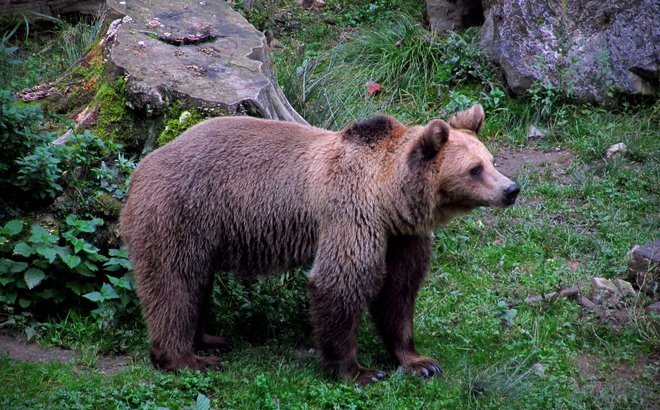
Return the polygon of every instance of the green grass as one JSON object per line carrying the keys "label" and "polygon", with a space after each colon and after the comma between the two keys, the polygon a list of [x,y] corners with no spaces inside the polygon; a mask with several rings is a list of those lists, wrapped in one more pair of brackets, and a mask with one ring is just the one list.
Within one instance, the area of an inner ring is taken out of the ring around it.
{"label": "green grass", "polygon": [[[436,357],[444,367],[444,376],[427,381],[395,370],[366,315],[359,333],[359,357],[363,364],[388,370],[390,379],[361,389],[328,376],[322,369],[300,311],[305,310],[305,281],[284,276],[252,285],[234,285],[227,276],[217,289],[214,325],[227,327],[238,343],[233,351],[224,356],[225,372],[162,374],[148,364],[146,332],[140,319],[105,330],[83,315],[69,314],[38,329],[39,344],[68,346],[81,352],[81,358],[69,364],[32,364],[0,358],[0,408],[183,408],[193,405],[200,392],[211,400],[212,408],[377,408],[388,409],[469,408],[528,409],[654,408],[660,395],[657,354],[660,344],[660,325],[643,311],[652,299],[644,294],[627,302],[626,308],[601,316],[587,312],[572,301],[563,299],[537,305],[507,305],[510,301],[580,283],[588,284],[593,276],[626,277],[626,254],[634,245],[654,241],[660,231],[660,167],[660,119],[657,102],[602,108],[566,101],[557,95],[543,102],[543,89],[524,97],[503,96],[495,103],[492,90],[504,87],[475,51],[475,31],[440,38],[430,37],[416,19],[380,13],[374,19],[368,3],[328,2],[328,8],[319,14],[294,6],[294,20],[303,22],[302,28],[277,31],[278,23],[263,16],[262,28],[273,30],[285,47],[272,57],[289,97],[313,124],[335,128],[375,112],[386,112],[410,123],[424,122],[477,100],[487,105],[483,139],[494,152],[504,149],[568,150],[575,158],[560,177],[553,165],[526,166],[516,180],[523,188],[518,205],[504,210],[480,209],[437,231],[432,267],[419,296],[415,318],[417,346],[422,353]],[[93,367],[96,353],[130,354],[135,364],[113,375],[105,375]],[[548,137],[534,143],[526,139],[527,126],[533,123],[548,129]],[[603,152],[609,145],[624,141],[629,150],[616,158],[604,159]],[[339,6],[351,11],[333,26],[319,23]],[[267,324],[266,336],[240,330],[245,321]],[[368,78],[383,84],[383,91],[369,98],[363,86]],[[578,364],[587,357],[594,371],[585,375]],[[286,3],[271,3],[272,11],[286,7]],[[410,9],[408,4],[387,3],[392,6]],[[266,306],[266,315],[259,316],[260,306]],[[401,47],[393,44],[404,37]],[[298,52],[299,43],[308,45]]]}
{"label": "green grass", "polygon": [[0,53],[0,67],[5,68],[0,76],[3,83],[3,87],[17,91],[23,88],[30,87],[49,81],[53,81],[76,62],[90,49],[101,27],[102,19],[82,19],[76,22],[70,22],[52,17],[47,22],[33,23],[28,16],[18,18],[3,16],[0,20],[0,31],[4,33],[0,39],[0,47],[5,48],[17,47],[10,59],[16,62],[10,65],[7,61],[7,57]]}

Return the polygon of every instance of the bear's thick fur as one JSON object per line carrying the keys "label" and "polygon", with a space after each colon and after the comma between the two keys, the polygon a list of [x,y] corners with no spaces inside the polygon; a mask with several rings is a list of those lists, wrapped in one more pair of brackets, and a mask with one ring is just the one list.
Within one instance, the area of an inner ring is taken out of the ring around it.
{"label": "bear's thick fur", "polygon": [[417,354],[413,340],[413,317],[416,295],[430,264],[432,230],[455,216],[479,206],[507,206],[514,202],[519,188],[494,168],[492,156],[475,136],[484,121],[483,109],[478,105],[453,117],[449,124],[436,119],[423,126],[406,127],[389,116],[376,116],[336,132],[284,122],[241,117],[216,118],[204,121],[143,159],[133,174],[129,196],[121,215],[121,229],[135,272],[137,290],[151,339],[151,357],[154,364],[165,370],[221,368],[220,358],[196,356],[196,349],[227,347],[227,339],[204,333],[204,324],[215,272],[221,270],[244,276],[277,272],[312,263],[310,276],[311,310],[316,340],[326,368],[364,384],[383,378],[384,372],[363,368],[357,361],[356,329],[362,310],[368,307],[387,348],[402,368],[426,376],[442,372],[436,360]]}

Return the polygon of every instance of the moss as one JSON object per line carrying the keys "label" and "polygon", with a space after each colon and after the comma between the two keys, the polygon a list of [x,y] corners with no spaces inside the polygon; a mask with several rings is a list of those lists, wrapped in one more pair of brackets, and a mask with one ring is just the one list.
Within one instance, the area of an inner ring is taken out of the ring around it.
{"label": "moss", "polygon": [[44,101],[44,105],[46,110],[73,117],[92,101],[100,83],[104,72],[103,47],[97,44],[90,49],[75,66],[69,69],[58,82],[57,86],[60,92],[54,94]]}
{"label": "moss", "polygon": [[180,135],[186,130],[192,126],[204,120],[206,117],[197,110],[196,109],[182,110],[180,109],[180,105],[177,103],[170,111],[165,127],[161,133],[157,140],[159,147],[173,140]]}
{"label": "moss", "polygon": [[98,109],[98,118],[95,133],[105,139],[107,139],[127,145],[132,145],[136,142],[132,132],[133,128],[133,121],[132,114],[129,110],[125,94],[126,82],[120,78],[111,83],[101,82],[94,98],[94,104]]}

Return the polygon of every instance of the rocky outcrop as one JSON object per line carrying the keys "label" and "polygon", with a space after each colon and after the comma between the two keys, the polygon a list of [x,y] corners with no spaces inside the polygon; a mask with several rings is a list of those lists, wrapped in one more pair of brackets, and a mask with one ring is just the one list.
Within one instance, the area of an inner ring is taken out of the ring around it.
{"label": "rocky outcrop", "polygon": [[522,93],[536,82],[549,83],[582,100],[604,101],[617,94],[652,94],[658,91],[658,67],[660,60],[660,32],[658,2],[654,0],[577,0],[571,1],[553,0],[543,1],[521,0],[484,0],[485,21],[481,33],[481,45],[486,55],[503,70],[508,85],[516,93]]}
{"label": "rocky outcrop", "polygon": [[98,15],[104,2],[103,0],[4,0],[0,2],[0,16],[17,15],[24,15],[32,20],[40,20],[45,19],[49,16],[58,16],[70,14]]}
{"label": "rocky outcrop", "polygon": [[106,70],[123,76],[127,83],[125,94],[132,109],[152,115],[162,113],[171,101],[177,100],[186,107],[232,115],[251,115],[306,124],[305,120],[292,108],[276,82],[270,61],[265,37],[239,14],[230,9],[224,1],[179,0],[175,2],[164,0],[109,0],[108,13],[114,20],[109,30]]}
{"label": "rocky outcrop", "polygon": [[481,0],[426,0],[426,8],[430,26],[432,31],[439,34],[446,31],[464,28],[475,25],[479,25],[483,20],[483,13]]}

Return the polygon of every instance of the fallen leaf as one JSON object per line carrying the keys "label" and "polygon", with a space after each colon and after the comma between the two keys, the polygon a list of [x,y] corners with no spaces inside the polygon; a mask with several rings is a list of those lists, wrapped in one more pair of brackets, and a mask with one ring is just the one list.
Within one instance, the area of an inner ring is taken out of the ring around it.
{"label": "fallen leaf", "polygon": [[310,9],[311,8],[318,8],[322,7],[326,5],[326,2],[322,0],[299,0],[298,3],[299,6]]}
{"label": "fallen leaf", "polygon": [[373,95],[380,91],[381,87],[382,86],[378,83],[373,81],[368,81],[365,85],[366,88],[369,95]]}
{"label": "fallen leaf", "polygon": [[404,38],[402,38],[400,39],[394,43],[395,48],[396,47],[400,47],[402,44],[404,40]]}
{"label": "fallen leaf", "polygon": [[569,268],[574,269],[575,269],[579,268],[580,264],[578,262],[572,261],[567,261],[566,264]]}

